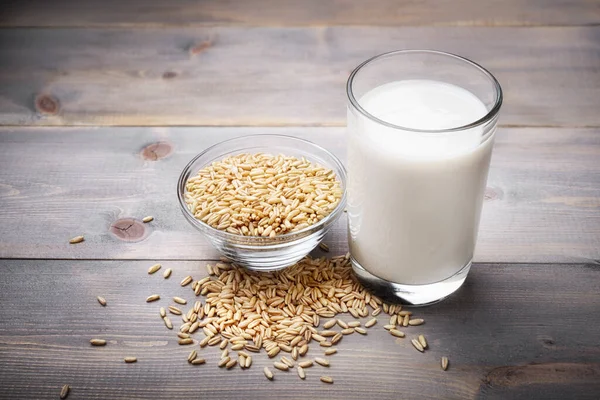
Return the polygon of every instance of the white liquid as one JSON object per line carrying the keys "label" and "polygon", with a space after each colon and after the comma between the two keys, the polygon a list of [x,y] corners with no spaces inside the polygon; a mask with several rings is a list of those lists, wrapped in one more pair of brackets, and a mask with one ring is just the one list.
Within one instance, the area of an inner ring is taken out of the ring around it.
{"label": "white liquid", "polygon": [[[348,153],[348,210],[350,233],[349,237],[351,254],[368,272],[383,279],[402,284],[428,284],[449,278],[472,260],[493,143],[493,132],[484,139],[481,127],[456,132],[428,134],[403,130],[374,122],[356,111],[348,109],[349,142]],[[480,119],[488,113],[485,105],[473,94],[456,86],[440,82],[424,80],[408,80],[385,84],[366,93],[358,102],[371,115],[394,125],[412,129],[435,130],[460,127]]]}

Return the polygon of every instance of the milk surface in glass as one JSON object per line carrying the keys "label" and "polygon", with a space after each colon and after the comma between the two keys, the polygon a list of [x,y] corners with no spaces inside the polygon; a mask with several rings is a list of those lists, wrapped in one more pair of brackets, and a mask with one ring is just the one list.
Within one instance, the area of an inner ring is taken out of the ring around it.
{"label": "milk surface in glass", "polygon": [[389,126],[373,120],[353,110],[348,110],[348,198],[349,240],[352,257],[373,275],[392,282],[413,285],[436,283],[453,275],[472,261],[493,142],[493,135],[484,136],[481,127],[448,132],[417,132],[409,130],[441,130],[462,127],[483,118],[488,112],[485,105],[472,93],[455,85],[431,80],[404,80],[383,84],[365,93],[358,101],[364,110],[376,118],[395,126]]}

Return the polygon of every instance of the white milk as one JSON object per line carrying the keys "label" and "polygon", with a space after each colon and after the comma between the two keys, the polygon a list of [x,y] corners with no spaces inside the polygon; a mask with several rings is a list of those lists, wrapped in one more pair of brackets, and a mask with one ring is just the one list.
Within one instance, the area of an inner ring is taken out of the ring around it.
{"label": "white milk", "polygon": [[[450,277],[470,262],[473,256],[493,142],[493,133],[482,138],[482,127],[451,133],[422,133],[403,130],[374,122],[355,110],[348,110],[349,145],[348,150],[348,211],[350,231],[350,250],[353,257],[371,274],[392,282],[412,285],[433,283]],[[359,104],[369,113],[377,118],[394,125],[412,129],[436,130],[460,127],[483,118],[488,111],[483,103],[469,91],[453,85],[430,80],[408,80],[388,83],[373,89],[359,99]]]}

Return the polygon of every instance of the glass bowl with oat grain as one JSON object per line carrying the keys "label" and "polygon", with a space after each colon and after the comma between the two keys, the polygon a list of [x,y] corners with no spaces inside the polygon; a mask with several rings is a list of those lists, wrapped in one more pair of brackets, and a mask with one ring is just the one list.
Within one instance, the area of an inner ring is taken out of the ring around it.
{"label": "glass bowl with oat grain", "polygon": [[266,134],[245,136],[224,141],[209,148],[192,159],[181,174],[178,183],[178,198],[183,214],[190,224],[204,234],[220,253],[237,264],[253,270],[277,270],[294,264],[316,247],[343,212],[346,202],[346,172],[340,160],[327,150],[309,141],[288,136]]}

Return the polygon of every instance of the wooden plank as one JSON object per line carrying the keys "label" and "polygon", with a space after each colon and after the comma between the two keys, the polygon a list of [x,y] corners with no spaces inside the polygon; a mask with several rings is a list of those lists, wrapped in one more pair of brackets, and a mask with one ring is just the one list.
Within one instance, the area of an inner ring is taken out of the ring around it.
{"label": "wooden plank", "polygon": [[572,28],[410,28],[376,27],[242,28],[200,28],[127,30],[123,29],[0,29],[0,125],[212,125],[224,126],[345,125],[345,83],[351,70],[363,60],[382,52],[405,48],[436,48],[464,55],[489,68],[498,78],[506,92],[501,121],[504,126],[600,126],[600,115],[597,111],[597,94],[600,90],[600,50],[600,27]]}
{"label": "wooden plank", "polygon": [[[31,128],[0,128],[0,258],[148,259],[174,259],[191,260],[212,258],[218,256],[204,238],[189,225],[181,214],[176,197],[176,182],[184,166],[198,153],[218,141],[241,135],[264,133],[286,134],[305,138],[321,144],[345,160],[345,134],[343,128]],[[596,129],[558,129],[504,128],[499,131],[492,163],[475,260],[481,262],[589,262],[600,259],[600,172],[597,167],[600,156],[600,131]],[[121,218],[141,218],[152,214],[156,219],[146,226],[140,242],[125,242],[110,232],[112,225]],[[344,254],[347,250],[345,222],[342,218],[327,239],[333,254]],[[173,148],[172,154],[154,161],[156,153],[161,157],[167,154],[160,149],[142,156],[145,147],[162,141]],[[68,245],[68,238],[84,234],[85,243]]]}
{"label": "wooden plank", "polygon": [[361,0],[255,0],[205,1],[181,0],[168,2],[157,0],[135,0],[124,2],[113,0],[89,0],[77,2],[66,0],[55,0],[50,3],[42,0],[9,2],[0,18],[0,26],[40,27],[114,27],[199,26],[211,24],[288,26],[293,25],[433,25],[456,26],[522,26],[545,25],[576,25],[597,24],[600,19],[600,9],[594,0],[579,0],[566,2],[558,0],[491,0],[484,3],[473,0],[442,0],[406,1],[384,0],[370,1],[367,7]]}
{"label": "wooden plank", "polygon": [[[12,399],[57,398],[63,383],[72,385],[72,399],[212,398],[227,399],[301,399],[398,398],[399,393],[405,398],[460,399],[469,398],[492,399],[568,398],[597,399],[600,395],[600,332],[597,328],[600,299],[597,295],[598,265],[475,265],[464,287],[454,296],[435,306],[413,310],[427,322],[419,327],[404,329],[408,337],[424,333],[431,348],[423,354],[414,350],[406,339],[394,339],[382,328],[388,315],[380,314],[378,324],[370,329],[367,336],[351,335],[342,339],[328,369],[317,366],[307,369],[307,381],[300,381],[294,372],[277,372],[273,383],[263,378],[262,367],[272,364],[263,353],[255,355],[253,365],[248,371],[218,369],[219,349],[194,347],[207,361],[206,365],[192,367],[185,361],[191,348],[177,345],[175,333],[165,328],[158,314],[158,307],[168,305],[167,297],[179,295],[193,301],[192,289],[179,287],[180,278],[189,274],[200,280],[206,272],[198,262],[166,262],[174,271],[170,280],[146,274],[149,261],[46,261],[2,260],[0,266],[0,365],[0,391]],[[104,348],[90,347],[89,340],[94,337],[103,337],[110,343]],[[165,296],[158,303],[146,304],[144,298],[154,291]],[[317,378],[323,374],[334,376],[335,383],[331,386],[320,383]],[[441,356],[449,356],[450,368],[445,373],[439,366]],[[312,341],[308,355],[311,359],[323,353]],[[109,304],[103,309],[94,298],[99,294],[105,297]],[[123,356],[138,356],[137,364],[124,364]]]}

